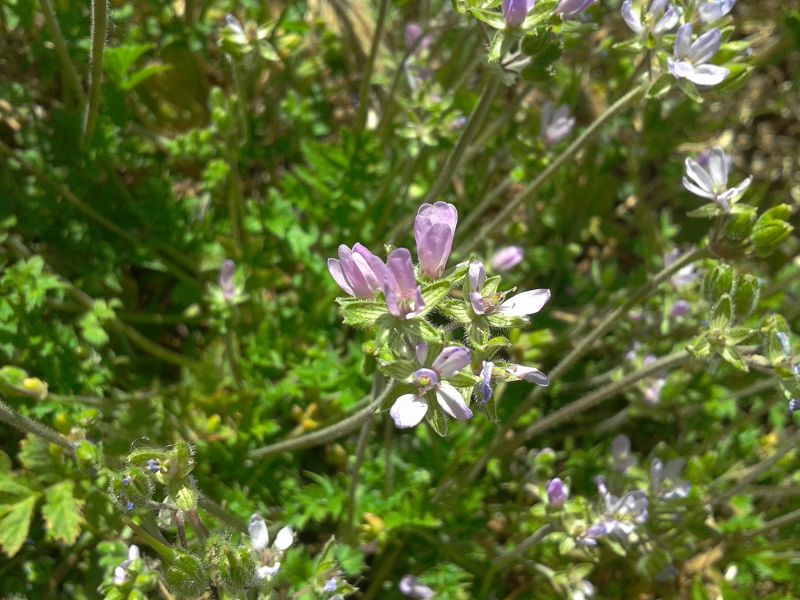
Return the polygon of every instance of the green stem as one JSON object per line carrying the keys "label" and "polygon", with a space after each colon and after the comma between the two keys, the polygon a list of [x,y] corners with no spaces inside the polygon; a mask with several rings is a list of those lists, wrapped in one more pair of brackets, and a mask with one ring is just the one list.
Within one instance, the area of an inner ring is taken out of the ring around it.
{"label": "green stem", "polygon": [[20,414],[0,398],[0,420],[13,427],[25,433],[36,435],[51,443],[55,444],[65,450],[68,454],[73,455],[75,450],[73,444],[59,433],[43,424]]}
{"label": "green stem", "polygon": [[345,436],[356,430],[368,419],[374,414],[388,396],[395,384],[389,384],[378,397],[373,399],[365,408],[333,425],[306,435],[286,440],[257,449],[252,450],[248,452],[248,458],[261,458],[289,451],[308,448],[326,444]]}
{"label": "green stem", "polygon": [[489,598],[493,581],[496,575],[502,568],[523,555],[556,529],[552,524],[546,524],[527,538],[512,550],[496,558],[492,563],[486,576],[484,577],[479,597],[482,598]]}
{"label": "green stem", "polygon": [[380,3],[372,43],[367,61],[366,68],[362,78],[359,94],[359,103],[356,121],[356,131],[362,131],[366,123],[368,111],[369,99],[369,93],[375,61],[379,50],[383,34],[389,4],[389,0],[381,0]]}
{"label": "green stem", "polygon": [[61,31],[52,2],[49,0],[40,0],[42,10],[45,20],[47,26],[53,39],[54,46],[64,72],[65,83],[69,90],[77,100],[82,107],[86,104],[86,95],[83,89],[80,78],[74,65],[70,57],[66,42]]}
{"label": "green stem", "polygon": [[103,66],[103,56],[106,40],[108,13],[108,0],[92,0],[92,29],[91,33],[92,43],[90,62],[89,94],[85,112],[82,136],[82,144],[84,145],[90,141],[95,129],[101,99]]}
{"label": "green stem", "polygon": [[[455,173],[461,164],[466,150],[483,123],[499,89],[500,81],[493,73],[487,73],[484,87],[478,102],[456,144],[448,156],[445,163],[436,180],[426,195],[422,203],[431,203],[435,201],[451,181]],[[408,229],[408,218],[399,220],[397,225],[390,233],[388,238],[391,244],[397,236]]]}
{"label": "green stem", "polygon": [[350,474],[350,481],[348,499],[348,513],[346,539],[353,539],[354,529],[355,515],[357,507],[357,491],[359,480],[361,467],[365,458],[369,439],[374,423],[374,413],[371,413],[364,423],[358,438],[354,460]]}
{"label": "green stem", "polygon": [[[612,105],[576,138],[574,142],[551,163],[524,189],[498,212],[496,216],[483,226],[476,235],[470,237],[455,250],[455,255],[459,258],[470,253],[478,243],[488,239],[489,235],[502,224],[508,223],[511,215],[519,205],[531,199],[538,190],[565,164],[570,160],[601,130],[604,125],[620,112],[636,101],[646,91],[646,85],[642,84],[631,90]],[[488,208],[488,204],[482,204],[479,209],[477,218]]]}
{"label": "green stem", "polygon": [[745,539],[750,539],[769,532],[774,529],[781,529],[800,521],[800,509],[797,509],[767,522],[759,528],[743,533]]}
{"label": "green stem", "polygon": [[123,520],[127,526],[131,528],[138,537],[145,543],[156,551],[163,558],[168,561],[173,561],[175,558],[175,551],[171,548],[160,541],[131,519],[125,516]]}

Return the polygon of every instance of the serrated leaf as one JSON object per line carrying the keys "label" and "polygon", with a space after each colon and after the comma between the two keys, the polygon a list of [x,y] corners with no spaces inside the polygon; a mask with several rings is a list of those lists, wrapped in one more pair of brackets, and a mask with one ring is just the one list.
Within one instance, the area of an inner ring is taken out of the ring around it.
{"label": "serrated leaf", "polygon": [[417,318],[402,322],[401,328],[410,335],[429,343],[441,343],[441,332],[432,325],[423,319]]}
{"label": "serrated leaf", "polygon": [[490,339],[482,349],[485,354],[485,360],[491,360],[498,351],[511,346],[510,340],[503,336],[497,336]]}
{"label": "serrated leaf", "polygon": [[425,303],[425,307],[420,313],[420,317],[429,313],[437,307],[447,296],[450,290],[450,283],[447,281],[438,281],[421,288],[421,294]]}
{"label": "serrated leaf", "polygon": [[399,360],[387,363],[385,362],[378,365],[381,372],[395,379],[402,380],[407,380],[418,367],[418,366],[414,361],[408,360]]}
{"label": "serrated leaf", "polygon": [[471,319],[466,305],[463,301],[453,298],[442,300],[438,307],[439,312],[456,322],[463,324],[469,323]]}
{"label": "serrated leaf", "polygon": [[32,495],[14,504],[0,506],[0,547],[9,558],[15,556],[21,547],[28,535],[37,497]]}
{"label": "serrated leaf", "polygon": [[349,302],[341,306],[341,309],[345,324],[360,328],[370,328],[374,327],[379,319],[388,312],[385,304],[369,300],[362,300],[355,302]]}
{"label": "serrated leaf", "polygon": [[60,541],[69,546],[77,540],[81,530],[81,525],[84,521],[82,510],[84,502],[74,497],[74,483],[70,481],[63,481],[48,488],[45,493],[45,502],[42,508],[42,515],[44,519],[48,540]]}
{"label": "serrated leaf", "polygon": [[6,502],[25,497],[34,493],[34,491],[18,482],[14,475],[9,473],[0,472],[0,501]]}

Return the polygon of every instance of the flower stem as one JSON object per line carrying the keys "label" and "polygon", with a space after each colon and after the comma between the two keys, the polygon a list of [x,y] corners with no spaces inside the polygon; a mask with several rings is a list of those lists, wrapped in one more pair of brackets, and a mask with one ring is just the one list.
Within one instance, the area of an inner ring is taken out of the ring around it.
{"label": "flower stem", "polygon": [[[502,224],[509,222],[510,216],[519,205],[532,198],[542,185],[566,163],[572,159],[602,128],[605,124],[620,112],[636,101],[646,90],[646,84],[640,84],[615,102],[588,127],[551,163],[524,189],[501,209],[494,218],[480,228],[476,235],[466,237],[466,241],[461,244],[455,251],[456,257],[462,257],[470,253],[479,242],[483,241]],[[482,202],[472,213],[471,220],[478,219],[489,207],[489,202]]]}
{"label": "flower stem", "polygon": [[92,46],[90,60],[89,94],[84,117],[82,136],[82,144],[84,145],[89,142],[94,132],[101,99],[103,64],[103,56],[106,40],[108,13],[108,0],[92,0]]}
{"label": "flower stem", "polygon": [[362,78],[359,94],[359,103],[355,129],[360,132],[364,129],[367,119],[369,99],[369,93],[375,61],[381,44],[389,4],[389,0],[381,0],[380,3],[372,43],[367,61],[366,68]]}
{"label": "flower stem", "polygon": [[374,422],[374,413],[371,413],[364,423],[358,438],[354,460],[350,474],[349,496],[348,503],[348,513],[346,539],[352,539],[357,503],[357,491],[361,467],[365,458],[370,435],[372,431]]}
{"label": "flower stem", "polygon": [[40,0],[42,10],[46,24],[53,39],[54,46],[64,72],[65,83],[69,90],[81,106],[84,106],[86,102],[86,95],[83,89],[80,78],[69,55],[67,45],[60,28],[53,5],[51,0]]}
{"label": "flower stem", "polygon": [[376,412],[394,387],[394,384],[389,384],[378,397],[374,398],[366,407],[341,421],[323,429],[295,438],[286,440],[260,448],[248,451],[248,458],[262,458],[289,451],[313,447],[329,443],[353,432]]}
{"label": "flower stem", "polygon": [[43,424],[22,415],[0,399],[0,420],[13,427],[23,432],[41,437],[41,438],[60,447],[72,456],[75,450],[72,443],[59,433]]}

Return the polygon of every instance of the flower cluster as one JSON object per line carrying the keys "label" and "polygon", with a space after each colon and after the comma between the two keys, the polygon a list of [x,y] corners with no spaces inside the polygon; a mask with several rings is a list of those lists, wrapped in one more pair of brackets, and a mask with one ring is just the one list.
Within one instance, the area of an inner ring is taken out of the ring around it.
{"label": "flower cluster", "polygon": [[[447,270],[458,221],[458,210],[450,203],[422,204],[417,213],[414,226],[418,265],[414,264],[410,250],[403,248],[392,249],[385,262],[361,244],[339,246],[338,259],[330,258],[327,267],[334,280],[349,297],[338,299],[347,324],[376,331],[376,353],[379,369],[398,384],[391,396],[389,413],[398,428],[411,428],[427,418],[437,432],[445,434],[447,417],[465,422],[474,416],[470,405],[474,394],[483,409],[493,398],[493,382],[523,380],[543,387],[549,384],[548,378],[538,369],[498,359],[497,354],[511,345],[506,338],[490,335],[492,330],[523,325],[549,301],[550,290],[536,289],[513,294],[499,289],[500,275],[489,277],[482,261],[470,260]],[[509,247],[497,254],[491,263],[495,271],[509,270],[523,259],[523,251],[517,247]],[[458,329],[465,331],[469,347],[450,339]],[[428,317],[434,312],[451,323],[444,325],[435,324]]]}

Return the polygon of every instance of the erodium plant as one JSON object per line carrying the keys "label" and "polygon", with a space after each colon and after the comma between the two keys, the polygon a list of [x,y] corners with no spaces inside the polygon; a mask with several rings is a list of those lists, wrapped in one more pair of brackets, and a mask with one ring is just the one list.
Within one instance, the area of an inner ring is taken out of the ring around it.
{"label": "erodium plant", "polygon": [[40,2],[0,6],[0,157],[0,253],[0,510],[0,596],[321,600],[396,598],[457,600],[677,598],[743,600],[800,597],[799,554],[800,361],[798,357],[798,241],[792,235],[799,201],[796,57],[800,12],[775,0],[526,0],[235,2]]}

